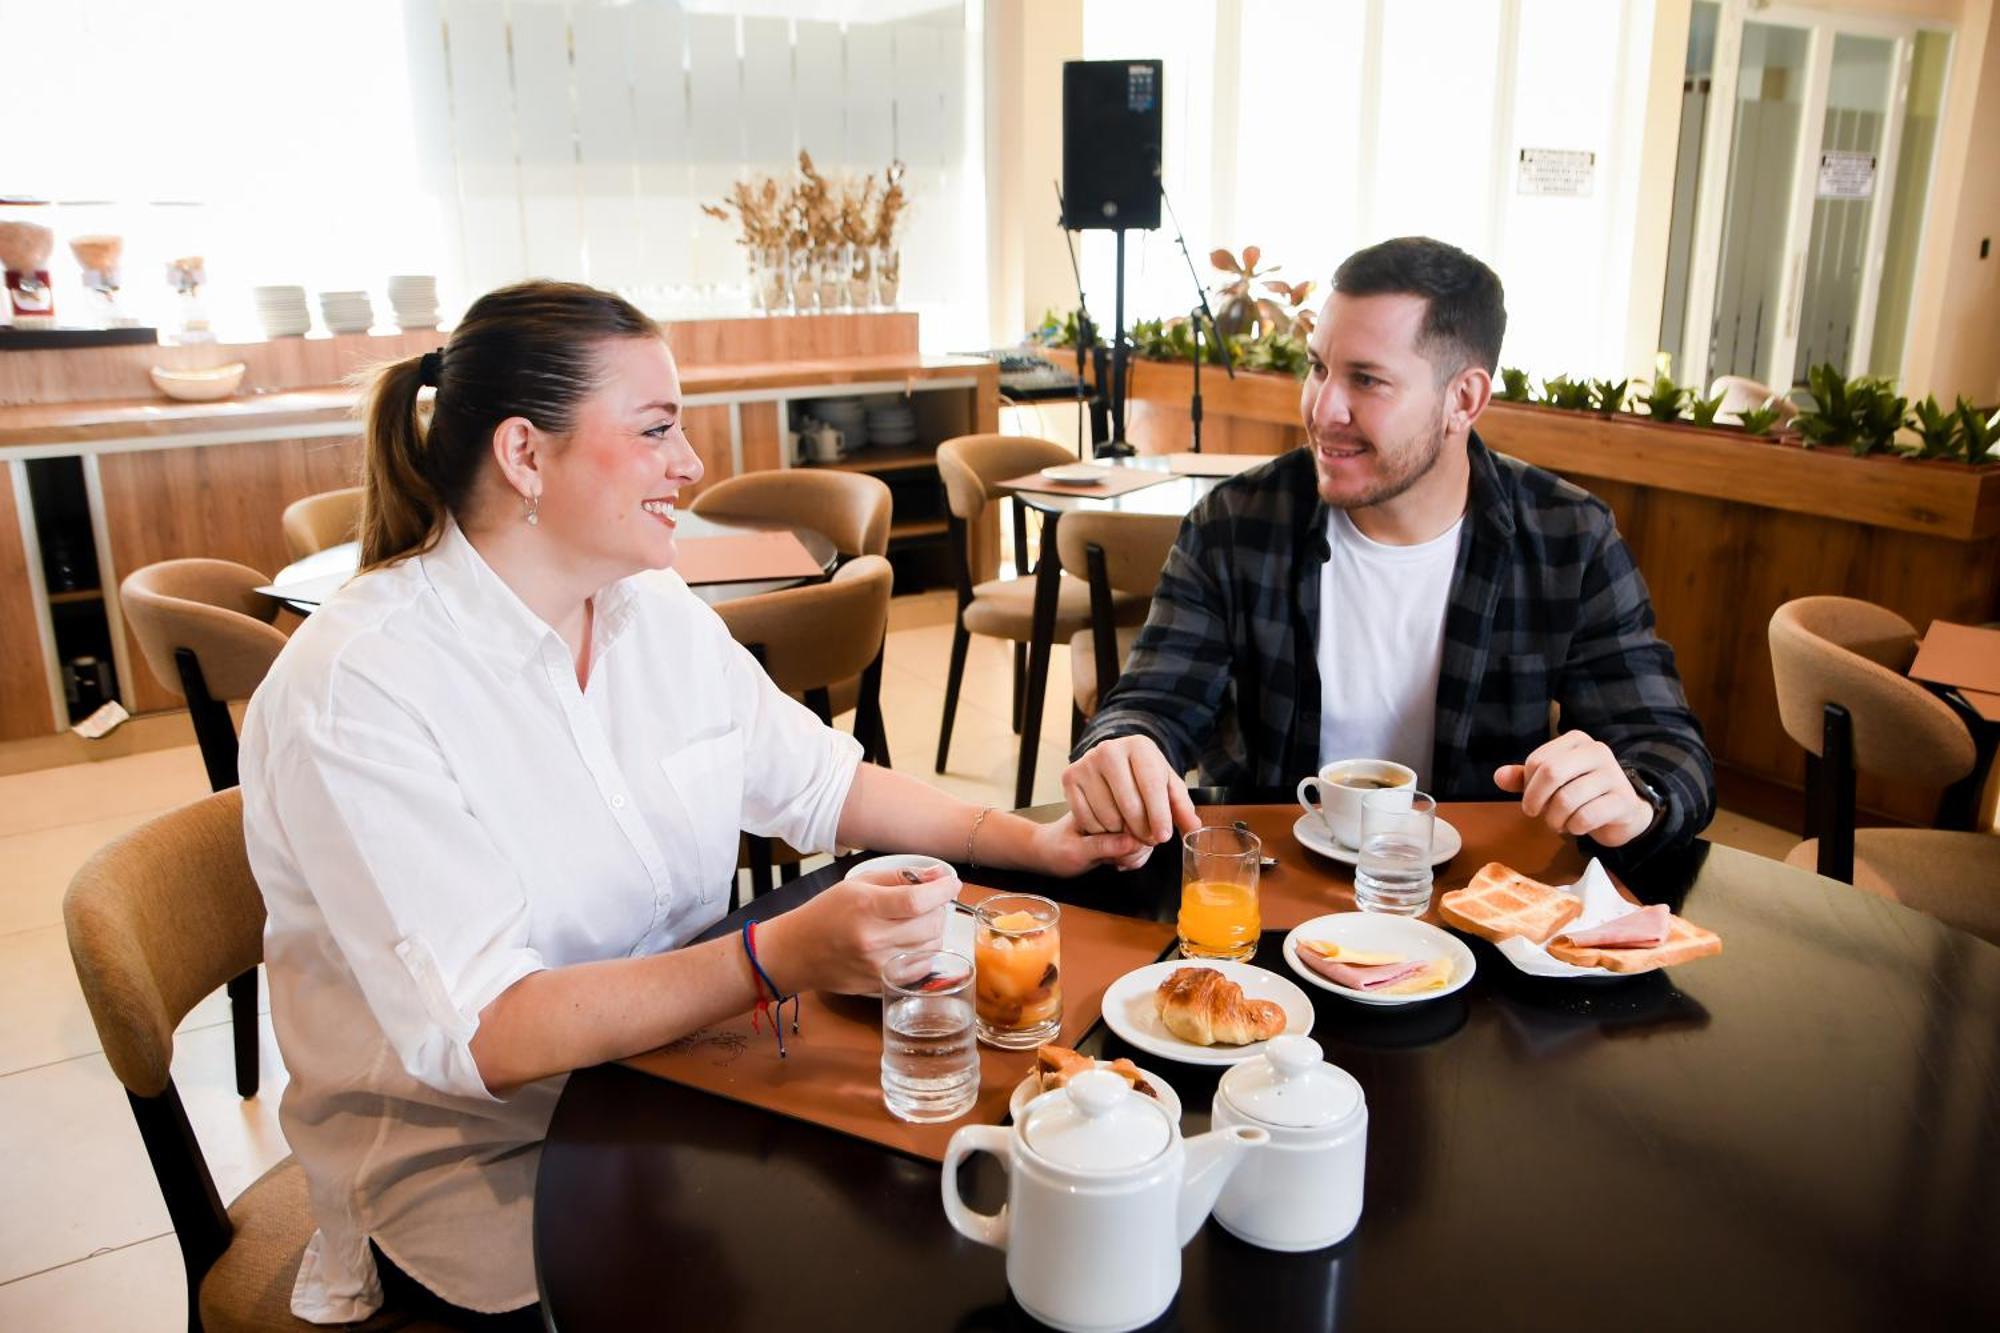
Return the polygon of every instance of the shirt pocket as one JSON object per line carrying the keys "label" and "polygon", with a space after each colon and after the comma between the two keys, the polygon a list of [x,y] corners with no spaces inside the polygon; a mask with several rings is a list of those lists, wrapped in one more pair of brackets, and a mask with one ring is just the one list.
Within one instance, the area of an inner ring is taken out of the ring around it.
{"label": "shirt pocket", "polygon": [[688,835],[696,850],[695,860],[700,876],[699,892],[704,900],[715,898],[733,879],[737,866],[741,830],[745,761],[743,731],[736,727],[719,734],[694,741],[659,760],[665,777],[680,802],[688,824]]}

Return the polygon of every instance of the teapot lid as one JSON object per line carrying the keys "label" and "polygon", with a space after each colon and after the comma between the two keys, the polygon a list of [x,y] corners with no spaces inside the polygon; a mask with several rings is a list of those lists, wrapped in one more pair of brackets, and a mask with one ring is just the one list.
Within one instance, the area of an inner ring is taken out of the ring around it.
{"label": "teapot lid", "polygon": [[1324,1062],[1322,1046],[1307,1036],[1283,1035],[1267,1040],[1262,1057],[1243,1062],[1227,1072],[1220,1082],[1220,1093],[1236,1108],[1257,1123],[1283,1128],[1305,1129],[1326,1127],[1348,1119],[1364,1104],[1362,1089],[1350,1073]]}
{"label": "teapot lid", "polygon": [[1151,1100],[1134,1092],[1121,1076],[1105,1070],[1091,1070],[1076,1075],[1064,1087],[1062,1096],[1046,1096],[1030,1109],[1023,1131],[1027,1143],[1037,1154],[1061,1166],[1077,1170],[1118,1171],[1136,1167],[1158,1156],[1170,1146],[1172,1131],[1164,1115]]}

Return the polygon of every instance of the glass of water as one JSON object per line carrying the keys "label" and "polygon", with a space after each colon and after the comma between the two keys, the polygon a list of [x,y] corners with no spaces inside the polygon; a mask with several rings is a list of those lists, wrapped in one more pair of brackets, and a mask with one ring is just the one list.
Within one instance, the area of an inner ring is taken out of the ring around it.
{"label": "glass of water", "polygon": [[896,954],[882,968],[883,1042],[881,1081],[886,1109],[901,1119],[921,1123],[949,1121],[969,1112],[978,1097],[980,1065],[974,1030],[973,964],[966,956],[948,951],[919,951]]}
{"label": "glass of water", "polygon": [[1433,889],[1432,852],[1436,802],[1430,795],[1405,789],[1372,791],[1363,798],[1359,825],[1360,841],[1355,882],[1356,901],[1361,910],[1403,916],[1419,916],[1429,909]]}

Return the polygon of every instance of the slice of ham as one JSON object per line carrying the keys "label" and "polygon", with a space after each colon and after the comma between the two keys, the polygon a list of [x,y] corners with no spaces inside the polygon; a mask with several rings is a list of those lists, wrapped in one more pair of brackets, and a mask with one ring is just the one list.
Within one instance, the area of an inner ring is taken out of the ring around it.
{"label": "slice of ham", "polygon": [[1310,968],[1338,984],[1354,990],[1373,991],[1410,979],[1428,968],[1430,963],[1423,960],[1377,965],[1355,965],[1324,957],[1309,949],[1299,949],[1298,955]]}
{"label": "slice of ham", "polygon": [[1671,927],[1671,911],[1665,904],[1654,904],[1595,927],[1583,930],[1567,932],[1563,938],[1574,946],[1605,948],[1636,947],[1652,948],[1662,944],[1669,935]]}

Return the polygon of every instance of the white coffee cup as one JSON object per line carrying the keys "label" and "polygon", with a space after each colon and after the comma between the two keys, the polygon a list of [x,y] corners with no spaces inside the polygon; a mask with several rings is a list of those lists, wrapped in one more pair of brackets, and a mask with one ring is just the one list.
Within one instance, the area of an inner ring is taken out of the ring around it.
{"label": "white coffee cup", "polygon": [[[1361,803],[1367,792],[1385,789],[1415,789],[1417,776],[1413,769],[1392,761],[1371,759],[1347,759],[1323,765],[1316,775],[1302,779],[1297,786],[1297,799],[1307,813],[1317,817],[1330,836],[1340,844],[1352,848],[1358,847]],[[1372,780],[1365,786],[1352,785],[1355,778]]]}

